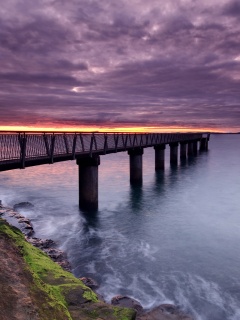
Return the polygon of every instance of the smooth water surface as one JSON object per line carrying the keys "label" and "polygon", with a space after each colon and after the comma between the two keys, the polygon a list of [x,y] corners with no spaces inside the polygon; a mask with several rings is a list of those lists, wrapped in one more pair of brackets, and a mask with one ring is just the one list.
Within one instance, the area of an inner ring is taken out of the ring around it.
{"label": "smooth water surface", "polygon": [[66,251],[76,276],[90,276],[100,283],[99,293],[109,302],[113,295],[121,294],[130,296],[140,301],[143,306],[148,309],[165,302],[177,304],[200,320],[240,320],[240,206],[240,135],[211,135],[208,152],[204,152],[174,168],[169,167],[169,149],[166,150],[166,168],[164,172],[154,173],[154,149],[150,148],[144,150],[144,179],[142,187],[131,187],[129,183],[129,171],[128,156],[126,152],[102,156],[99,171],[99,211],[94,215],[86,215],[78,210],[78,168],[74,161],[65,162],[0,173],[0,198],[7,206],[23,201],[29,201],[34,204],[34,210],[26,210],[20,211],[32,220],[37,237],[52,238]]}

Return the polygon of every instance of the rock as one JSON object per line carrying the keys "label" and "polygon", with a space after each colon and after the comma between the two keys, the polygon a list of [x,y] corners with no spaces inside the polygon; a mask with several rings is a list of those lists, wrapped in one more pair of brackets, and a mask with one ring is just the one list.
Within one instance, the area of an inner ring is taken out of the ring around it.
{"label": "rock", "polygon": [[94,290],[95,288],[96,290],[99,286],[97,282],[91,278],[87,277],[81,277],[80,279],[85,285]]}
{"label": "rock", "polygon": [[51,257],[53,261],[58,262],[62,262],[66,260],[66,254],[62,251],[57,249],[51,248],[47,248],[49,249],[44,249],[42,250],[50,256],[48,257]]}
{"label": "rock", "polygon": [[16,217],[18,213],[12,210],[6,210],[7,214],[11,217]]}
{"label": "rock", "polygon": [[18,221],[18,223],[25,223],[29,225],[31,225],[31,223],[29,219],[25,218],[19,218]]}
{"label": "rock", "polygon": [[15,218],[18,219],[24,219],[25,217],[17,213],[16,215],[15,213]]}
{"label": "rock", "polygon": [[34,230],[31,224],[25,222],[23,228],[22,227],[22,232],[28,237],[32,237],[33,233],[34,235]]}
{"label": "rock", "polygon": [[52,247],[56,244],[55,243],[53,240],[49,239],[32,238],[27,238],[26,240],[36,247],[40,248],[41,249],[47,249]]}
{"label": "rock", "polygon": [[0,205],[0,212],[3,213],[8,213],[9,215],[9,212],[15,212],[11,209],[13,208],[6,207],[2,205],[1,207]]}
{"label": "rock", "polygon": [[34,233],[35,232],[31,229],[25,229],[27,230],[23,230],[23,232],[27,237],[31,237]]}
{"label": "rock", "polygon": [[29,231],[26,235],[25,239],[30,243],[36,247],[37,247],[45,252],[53,261],[57,263],[65,270],[71,272],[71,266],[69,262],[66,257],[66,255],[63,251],[53,248],[51,248],[57,244],[51,239],[43,239],[32,237],[30,235],[34,234]]}
{"label": "rock", "polygon": [[87,300],[88,299],[84,298],[84,290],[82,288],[78,287],[77,288],[69,290],[70,291],[66,292],[65,297],[66,301],[69,306],[78,306],[87,302]]}
{"label": "rock", "polygon": [[131,308],[135,310],[136,310],[138,315],[143,313],[143,308],[140,303],[136,300],[132,298],[125,296],[118,295],[118,296],[113,297],[111,300],[111,304],[114,305],[124,307]]}
{"label": "rock", "polygon": [[24,229],[33,230],[33,228],[31,224],[25,222]]}
{"label": "rock", "polygon": [[55,262],[61,266],[64,270],[71,272],[72,269],[70,263],[66,260],[62,261],[58,261],[60,262],[56,261]]}
{"label": "rock", "polygon": [[31,209],[35,206],[29,202],[21,202],[19,203],[18,203],[13,206],[14,210],[23,209]]}
{"label": "rock", "polygon": [[158,307],[162,310],[163,313],[168,314],[175,314],[179,313],[179,311],[178,307],[174,306],[176,305],[168,304],[163,304]]}
{"label": "rock", "polygon": [[143,315],[137,316],[136,320],[194,320],[193,317],[190,316],[182,312],[177,306],[170,304],[163,304],[159,306]]}
{"label": "rock", "polygon": [[2,206],[2,200],[0,200],[0,209]]}
{"label": "rock", "polygon": [[55,245],[55,242],[51,239],[45,239],[41,240],[41,247],[44,248],[49,248]]}

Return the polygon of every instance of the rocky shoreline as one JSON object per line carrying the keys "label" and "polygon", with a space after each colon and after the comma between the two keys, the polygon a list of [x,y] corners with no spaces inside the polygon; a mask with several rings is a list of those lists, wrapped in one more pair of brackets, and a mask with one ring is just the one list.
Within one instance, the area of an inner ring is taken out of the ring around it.
{"label": "rocky shoreline", "polygon": [[[24,235],[27,242],[40,249],[48,255],[53,261],[59,265],[66,271],[71,272],[71,265],[67,259],[67,255],[62,251],[57,248],[57,244],[51,239],[42,239],[34,237],[34,229],[31,220],[25,217],[18,212],[19,209],[29,209],[34,208],[32,204],[28,202],[23,202],[15,204],[13,208],[3,206],[1,199],[0,202],[0,216],[6,220],[12,218],[16,221],[19,228]],[[186,314],[180,310],[180,308],[174,305],[170,304],[162,304],[152,310],[146,312],[143,308],[139,302],[132,298],[124,296],[118,296],[112,297],[111,304],[114,306],[130,308],[136,310],[136,320],[195,320],[191,316]],[[85,277],[79,278],[85,285],[93,290],[98,296],[99,300],[104,300],[97,293],[98,285],[95,280]]]}
{"label": "rocky shoreline", "polygon": [[30,219],[27,218],[20,214],[17,210],[26,208],[29,209],[33,208],[32,204],[28,202],[23,202],[15,204],[13,208],[7,207],[3,207],[0,200],[0,215],[6,218],[10,217],[16,219],[16,221],[19,225],[19,229],[22,231],[25,236],[26,241],[45,252],[53,261],[57,263],[65,270],[71,272],[71,266],[67,258],[66,254],[62,251],[58,249],[56,243],[51,239],[42,239],[34,237],[34,229]]}

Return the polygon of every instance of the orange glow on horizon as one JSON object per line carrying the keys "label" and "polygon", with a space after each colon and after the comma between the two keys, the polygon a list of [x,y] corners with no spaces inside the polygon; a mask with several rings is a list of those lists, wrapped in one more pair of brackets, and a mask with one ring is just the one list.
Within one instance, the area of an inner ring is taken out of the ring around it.
{"label": "orange glow on horizon", "polygon": [[183,127],[170,126],[166,127],[150,126],[122,127],[98,127],[93,126],[65,127],[64,126],[60,127],[54,127],[50,126],[46,127],[26,126],[0,126],[0,131],[29,132],[97,132],[134,132],[138,133],[143,132],[155,133],[159,132],[159,133],[190,132],[204,132],[221,133],[234,132],[238,131],[231,128],[223,128],[225,129],[219,128],[220,129],[212,128],[205,128]]}

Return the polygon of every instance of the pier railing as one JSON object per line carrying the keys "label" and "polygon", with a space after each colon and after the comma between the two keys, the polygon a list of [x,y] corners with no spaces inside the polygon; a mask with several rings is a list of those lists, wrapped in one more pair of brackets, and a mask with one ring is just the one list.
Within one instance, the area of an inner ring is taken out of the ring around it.
{"label": "pier railing", "polygon": [[0,171],[42,164],[74,159],[77,157],[91,156],[117,152],[138,148],[144,148],[164,144],[168,144],[182,142],[187,142],[201,139],[203,134],[199,133],[123,133],[12,133],[0,132]]}

